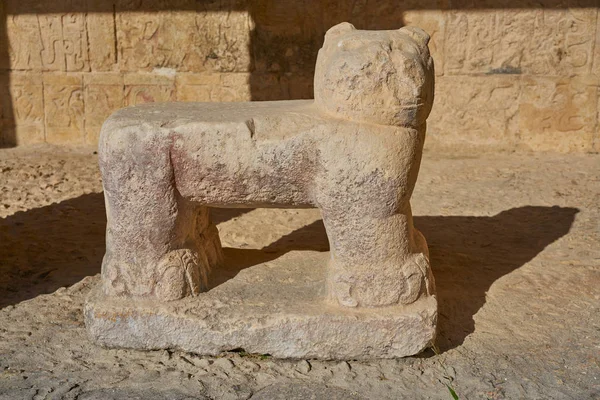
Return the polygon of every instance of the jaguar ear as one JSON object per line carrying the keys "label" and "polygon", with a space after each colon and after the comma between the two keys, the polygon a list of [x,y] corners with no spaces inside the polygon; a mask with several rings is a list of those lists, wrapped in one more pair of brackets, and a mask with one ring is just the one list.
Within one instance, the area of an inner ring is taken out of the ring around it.
{"label": "jaguar ear", "polygon": [[429,43],[430,37],[423,29],[413,26],[406,26],[399,29],[399,31],[407,35],[413,39],[418,45],[424,48]]}
{"label": "jaguar ear", "polygon": [[332,39],[334,39],[342,35],[342,34],[350,32],[356,30],[356,28],[350,23],[346,22],[342,22],[332,27],[326,32],[325,36],[325,40]]}

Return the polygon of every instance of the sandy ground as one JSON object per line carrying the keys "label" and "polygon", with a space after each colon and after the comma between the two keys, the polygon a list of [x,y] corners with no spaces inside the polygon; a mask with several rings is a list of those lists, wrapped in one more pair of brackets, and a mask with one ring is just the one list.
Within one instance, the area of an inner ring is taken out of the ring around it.
{"label": "sandy ground", "polygon": [[[0,399],[452,399],[447,384],[463,399],[600,399],[600,155],[488,154],[452,158],[440,153],[426,153],[413,201],[416,224],[428,240],[440,299],[438,355],[431,349],[416,357],[388,361],[348,362],[305,360],[277,360],[267,356],[231,353],[215,359],[169,350],[147,352],[98,348],[87,340],[82,317],[82,304],[89,289],[97,283],[104,246],[105,216],[96,156],[92,149],[67,150],[45,146],[0,151]],[[327,241],[319,215],[315,210],[214,210],[224,244],[248,265],[276,259],[286,252],[328,251]]]}

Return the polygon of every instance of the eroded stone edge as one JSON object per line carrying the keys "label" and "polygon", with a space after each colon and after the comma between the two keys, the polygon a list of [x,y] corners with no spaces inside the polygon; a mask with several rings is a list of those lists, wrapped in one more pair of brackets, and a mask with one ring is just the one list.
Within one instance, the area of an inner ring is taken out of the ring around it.
{"label": "eroded stone edge", "polygon": [[[248,315],[240,319],[240,312],[229,312],[230,308],[218,309],[207,309],[205,318],[189,314],[176,301],[160,308],[155,305],[106,297],[97,286],[88,296],[84,309],[86,327],[92,340],[102,346],[150,350],[167,348],[214,356],[226,351],[242,348],[248,353],[269,354],[277,358],[363,359],[404,357],[417,354],[432,344],[436,335],[437,313],[437,301],[435,296],[421,299],[409,307],[389,307],[353,313],[341,308],[339,313],[332,313],[330,308],[322,314],[309,313],[301,314],[296,311]],[[292,309],[298,310],[297,303]],[[220,300],[214,296],[210,300]],[[315,304],[306,304],[310,308]]]}

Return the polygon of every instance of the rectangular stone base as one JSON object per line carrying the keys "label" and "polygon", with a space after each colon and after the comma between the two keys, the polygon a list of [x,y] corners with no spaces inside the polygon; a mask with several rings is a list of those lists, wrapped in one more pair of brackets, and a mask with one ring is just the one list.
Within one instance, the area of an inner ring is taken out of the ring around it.
{"label": "rectangular stone base", "polygon": [[437,303],[435,297],[423,298],[410,305],[379,308],[347,308],[325,302],[325,270],[328,254],[309,251],[293,251],[273,260],[241,270],[233,278],[198,296],[168,303],[107,297],[102,292],[99,286],[92,290],[85,306],[85,321],[92,340],[102,346],[142,349],[178,349],[200,354],[215,355],[228,350],[242,349],[250,353],[268,354],[280,358],[361,359],[402,357],[416,354],[428,347],[435,337],[437,314]]}

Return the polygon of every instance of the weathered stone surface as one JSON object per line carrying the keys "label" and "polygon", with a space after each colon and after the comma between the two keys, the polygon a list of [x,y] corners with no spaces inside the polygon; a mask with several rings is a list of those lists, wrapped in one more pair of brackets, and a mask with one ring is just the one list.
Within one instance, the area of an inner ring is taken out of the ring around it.
{"label": "weathered stone surface", "polygon": [[433,62],[428,49],[429,36],[419,28],[406,27],[398,31],[358,31],[350,23],[342,23],[332,28],[327,32],[324,45],[319,52],[315,73],[315,104],[323,111],[332,115],[354,121],[396,126],[417,127],[424,124],[433,104],[434,85],[433,78]]}
{"label": "weathered stone surface", "polygon": [[[521,80],[519,76],[511,75],[495,76],[444,76],[436,79],[436,88],[437,104],[443,104],[443,108],[437,106],[433,108],[431,117],[428,121],[428,140],[432,147],[440,147],[444,146],[458,148],[477,145],[481,147],[493,147],[497,149],[510,149],[515,147],[519,141],[516,136],[519,111],[519,101],[521,93]],[[488,115],[484,120],[480,115]]]}
{"label": "weathered stone surface", "polygon": [[98,286],[88,299],[85,309],[86,324],[93,341],[105,346],[150,349],[174,348],[201,354],[217,355],[222,352],[241,348],[250,353],[267,354],[280,358],[363,359],[400,357],[418,353],[434,339],[437,314],[435,297],[423,298],[407,306],[398,305],[373,309],[342,307],[326,303],[326,268],[329,254],[317,252],[288,253],[279,259],[280,266],[276,269],[268,262],[239,271],[232,267],[227,257],[223,268],[215,271],[214,280],[219,281],[235,274],[235,277],[207,292],[175,302],[159,303],[148,300],[105,296]]}
{"label": "weathered stone surface", "polygon": [[206,400],[207,397],[200,395],[195,395],[193,396],[187,395],[177,390],[171,389],[157,391],[153,389],[121,388],[107,388],[87,391],[83,392],[77,396],[77,400]]}
{"label": "weathered stone surface", "polygon": [[[355,260],[357,270],[349,275],[340,269],[339,296],[349,296],[348,302],[381,305],[399,302],[400,292],[419,294],[421,287],[386,289],[386,278],[374,276],[368,278],[383,281],[376,285],[387,296],[380,298],[368,288],[352,287],[350,280],[373,275],[372,270],[388,269],[391,274],[400,273],[397,263],[406,264],[406,276],[412,276],[413,262],[405,257],[414,251],[426,254],[426,247],[417,233],[414,237],[408,202],[416,177],[423,140],[423,126],[416,128],[362,125],[328,117],[320,113],[312,101],[222,103],[177,103],[153,104],[124,109],[116,113],[104,124],[99,151],[110,215],[116,215],[115,226],[109,229],[109,234],[119,238],[105,260],[106,292],[117,295],[134,294],[126,285],[145,286],[138,295],[153,296],[159,272],[141,271],[138,267],[159,263],[168,248],[181,249],[197,232],[202,238],[209,224],[202,216],[194,225],[178,218],[178,213],[194,215],[205,205],[248,207],[275,206],[320,207],[331,227],[335,247]],[[135,274],[127,267],[134,248],[137,253]],[[375,237],[382,253],[372,253]],[[397,253],[388,253],[389,246],[403,248]],[[177,195],[170,194],[173,189],[172,178],[177,182]],[[125,237],[137,237],[141,243],[126,241]],[[146,208],[152,204],[153,216],[148,216]],[[155,231],[159,225],[167,229],[161,234]],[[145,215],[144,222],[134,215],[141,212]],[[145,230],[150,235],[146,240],[139,235]],[[347,226],[354,226],[358,231],[346,232]]]}
{"label": "weathered stone surface", "polygon": [[[600,163],[600,154],[474,153],[463,158],[448,152],[427,152],[412,199],[416,226],[424,233],[431,248],[432,265],[436,279],[440,312],[436,342],[442,353],[406,359],[338,362],[326,361],[286,361],[234,352],[218,359],[232,362],[229,366],[215,358],[174,351],[135,351],[106,349],[90,344],[83,322],[82,305],[90,289],[99,282],[100,265],[105,246],[105,211],[97,159],[90,148],[76,151],[51,145],[0,150],[0,187],[4,206],[0,207],[0,308],[0,371],[0,397],[7,392],[7,400],[25,399],[16,388],[28,389],[32,396],[54,396],[78,385],[68,395],[116,386],[124,392],[143,387],[157,394],[174,388],[192,397],[203,395],[211,399],[242,398],[273,384],[297,386],[322,384],[355,392],[368,399],[392,400],[449,397],[444,381],[452,385],[461,399],[496,397],[511,399],[589,399],[595,397],[600,369],[600,355],[589,351],[597,345],[597,327],[600,323],[600,270],[596,267],[600,254],[599,207],[600,181],[594,179]],[[226,256],[234,254],[240,267],[270,260],[272,268],[285,267],[287,260],[278,258],[282,253],[329,250],[328,243],[318,210],[270,209],[213,209],[213,221],[217,223]],[[448,380],[437,380],[450,372]],[[502,376],[502,384],[492,378]]]}
{"label": "weathered stone surface", "polygon": [[220,74],[179,74],[176,78],[176,96],[178,101],[195,101],[206,102],[211,101],[211,93],[214,88],[220,85]]}
{"label": "weathered stone surface", "polygon": [[[567,152],[592,152],[598,136],[598,78],[592,75],[576,78],[567,78],[524,76],[511,74],[488,76],[445,76],[437,78],[437,97],[443,108],[434,107],[429,121],[428,140],[431,147],[449,147],[459,150],[465,147],[491,148],[509,150],[519,149]],[[482,119],[480,115],[488,115],[487,119]]]}
{"label": "weathered stone surface", "polygon": [[[433,102],[433,63],[427,48],[428,34],[417,28],[375,32],[357,30],[345,22],[329,30],[319,55],[315,80],[317,100],[237,103],[170,103],[138,105],[117,111],[103,124],[98,152],[107,209],[107,248],[102,267],[102,285],[89,299],[85,318],[93,340],[104,345],[143,348],[178,348],[211,355],[237,348],[284,357],[358,358],[407,356],[423,350],[435,337],[437,311],[434,285],[425,238],[413,227],[410,199],[417,177],[425,135],[425,122]],[[303,261],[290,260],[290,269],[270,271],[268,267],[256,267],[221,285],[217,284],[229,266],[223,255],[217,229],[209,218],[208,207],[315,207],[321,210],[332,250],[328,264],[323,257]],[[172,80],[142,74],[126,76],[125,87],[143,84],[149,78],[160,87]],[[240,75],[221,76],[220,83],[236,85]],[[365,98],[353,96],[353,84],[371,93]]]}
{"label": "weathered stone surface", "polygon": [[74,12],[66,14],[49,13],[45,14],[34,14],[29,12],[25,14],[9,14],[16,11],[9,3],[6,10],[9,15],[7,19],[7,34],[10,45],[8,49],[11,69],[16,70],[51,71],[89,71],[88,45],[85,27],[85,14],[80,12]]}
{"label": "weathered stone surface", "polygon": [[[596,36],[595,40],[594,53],[594,57],[592,70],[592,74],[600,78],[600,46],[598,45],[600,42],[600,10],[597,10],[598,14],[596,20],[597,18]],[[600,117],[599,120],[600,122]]]}
{"label": "weathered stone surface", "polygon": [[431,38],[428,45],[433,59],[435,60],[435,70],[436,76],[440,76],[444,74],[444,64],[445,60],[444,49],[446,33],[446,15],[441,9],[441,5],[435,9],[414,9],[408,10],[403,13],[403,22],[408,26],[418,26],[427,32]]}
{"label": "weathered stone surface", "polygon": [[92,71],[110,71],[117,68],[117,50],[115,45],[116,39],[114,21],[112,12],[91,12],[86,14],[86,23],[89,46],[90,67]]}
{"label": "weathered stone surface", "polygon": [[175,81],[173,76],[168,74],[163,75],[139,73],[140,74],[126,74],[124,77],[124,87],[125,89],[123,103],[126,106],[148,103],[171,101],[175,100]]}
{"label": "weathered stone surface", "polygon": [[8,83],[8,87],[3,87],[1,97],[1,109],[6,111],[2,113],[2,126],[9,136],[13,136],[18,144],[28,144],[44,142],[44,116],[42,76],[39,74],[25,73],[11,74],[10,79],[2,79],[2,81]]}
{"label": "weathered stone surface", "polygon": [[124,81],[122,75],[117,73],[99,73],[84,76],[85,128],[85,142],[89,144],[97,144],[101,127],[105,120],[115,111],[123,106]]}
{"label": "weathered stone surface", "polygon": [[179,71],[192,72],[212,71],[217,72],[237,72],[250,70],[251,58],[249,51],[251,28],[251,20],[248,10],[232,10],[230,2],[209,2],[199,3],[196,10],[196,2],[187,0],[180,11],[174,13],[166,6],[153,13],[145,12],[146,3],[161,7],[157,2],[146,1],[119,3],[116,27],[119,56],[122,61],[121,68],[126,71],[151,71],[155,68],[173,68]]}
{"label": "weathered stone surface", "polygon": [[38,26],[38,17],[32,14],[14,15],[7,14],[11,9],[5,5],[6,19],[6,42],[5,46],[8,57],[3,57],[3,65],[6,69],[38,71],[42,69],[42,50],[43,46],[40,32]]}
{"label": "weathered stone surface", "polygon": [[[316,59],[316,53],[323,43],[323,36],[327,29],[343,21],[348,21],[360,29],[375,30],[384,30],[395,29],[407,24],[407,18],[415,18],[415,14],[424,10],[440,10],[448,6],[444,0],[408,0],[400,3],[396,1],[361,2],[349,2],[326,0],[312,1],[309,8],[303,3],[295,1],[278,1],[270,0],[250,4],[255,30],[252,50],[256,69],[259,73],[270,72],[286,73],[296,75],[312,75]],[[428,24],[422,28],[431,28]],[[434,54],[436,60],[440,59]]]}
{"label": "weathered stone surface", "polygon": [[[523,80],[523,88],[519,106],[519,130],[527,143],[533,148],[547,151],[551,150],[564,152],[575,151],[593,151],[593,137],[597,136],[598,84],[600,78],[590,76],[586,79],[549,78],[529,77]],[[566,134],[571,138],[568,142],[561,140]]]}
{"label": "weathered stone surface", "polygon": [[[593,9],[553,9],[535,8],[533,9],[500,9],[493,12],[486,11],[466,13],[462,11],[449,11],[446,28],[445,74],[496,73],[509,73],[559,76],[590,74],[592,66],[594,41],[597,12]],[[471,0],[458,1],[459,4]]]}
{"label": "weathered stone surface", "polygon": [[243,101],[251,98],[249,87],[250,74],[246,73],[226,73],[224,74],[179,74],[176,78],[176,96],[178,101],[201,101],[205,102],[212,101]]}

